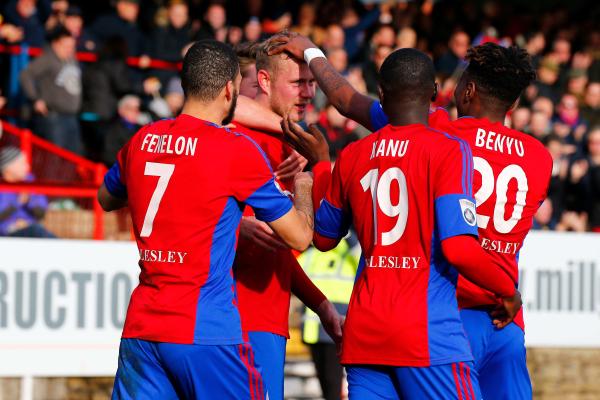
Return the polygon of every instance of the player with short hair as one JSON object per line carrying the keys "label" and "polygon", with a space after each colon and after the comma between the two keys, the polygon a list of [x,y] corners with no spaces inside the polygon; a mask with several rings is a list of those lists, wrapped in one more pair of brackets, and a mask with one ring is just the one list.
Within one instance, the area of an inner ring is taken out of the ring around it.
{"label": "player with short hair", "polygon": [[259,147],[248,137],[222,127],[233,115],[241,78],[237,56],[229,46],[213,40],[206,40],[195,43],[183,58],[182,84],[186,99],[182,114],[175,119],[158,121],[141,128],[119,152],[117,161],[107,174],[98,194],[99,203],[107,211],[129,206],[140,257],[140,282],[131,296],[119,352],[119,364],[113,391],[114,399],[265,399],[261,376],[255,366],[251,346],[243,341],[232,270],[240,219],[245,205],[252,206],[258,218],[268,223],[287,245],[298,250],[306,249],[312,238],[312,204],[310,200],[311,178],[301,173],[295,181],[296,196],[293,204],[277,187],[268,161]]}
{"label": "player with short hair", "polygon": [[[438,109],[429,115],[430,125],[464,139],[472,148],[476,173],[473,186],[478,205],[478,225],[481,245],[511,277],[518,286],[518,254],[538,208],[546,196],[552,168],[551,157],[541,144],[530,136],[503,126],[504,117],[518,99],[523,91],[536,77],[527,52],[516,47],[504,48],[495,44],[489,43],[470,49],[466,57],[469,63],[456,88],[455,98],[460,118],[450,122],[446,110]],[[484,399],[530,399],[532,394],[525,353],[523,316],[520,311],[513,323],[501,330],[494,328],[490,321],[494,314],[492,310],[497,301],[494,296],[461,277],[458,286],[458,297],[461,315],[472,349]],[[310,65],[321,87],[341,113],[370,128],[380,128],[388,124],[388,115],[377,102],[355,91],[322,57]],[[298,56],[314,45],[305,38],[298,37],[282,49]],[[316,165],[316,170],[326,173],[326,163]],[[306,135],[307,140],[316,140]],[[315,186],[320,180],[315,178]]]}
{"label": "player with short hair", "polygon": [[[467,144],[461,140],[427,126],[430,99],[435,96],[436,87],[433,64],[428,56],[414,48],[394,51],[384,62],[380,71],[380,97],[391,124],[345,148],[336,162],[330,187],[317,212],[314,243],[321,250],[329,250],[345,235],[351,222],[357,231],[365,260],[358,274],[345,323],[341,362],[347,367],[351,399],[400,398],[481,399],[476,372],[473,368],[472,357],[458,311],[455,286],[459,272],[501,297],[508,316],[493,322],[500,328],[510,322],[520,307],[520,297],[510,277],[494,264],[473,236],[477,235],[475,207],[471,189],[472,169],[471,154]],[[285,131],[297,132],[299,127],[284,119]]]}
{"label": "player with short hair", "polygon": [[[290,296],[293,292],[301,301],[318,314],[324,326],[336,341],[341,341],[341,318],[333,305],[311,281],[299,264],[291,250],[271,233],[269,227],[259,221],[253,222],[253,211],[247,208],[241,228],[239,244],[234,269],[242,327],[252,346],[271,400],[283,400],[285,354],[288,331]],[[314,97],[315,83],[307,64],[285,55],[268,56],[268,52],[275,42],[272,37],[259,45],[256,51],[257,91],[255,98],[260,104],[282,115],[291,114],[296,122],[304,118],[304,107]],[[262,148],[272,165],[279,165],[293,150],[283,142],[282,134],[248,129],[234,120],[237,130],[252,138]],[[286,192],[294,193],[293,179],[276,179]],[[244,87],[244,79],[253,80],[250,75],[241,80]]]}

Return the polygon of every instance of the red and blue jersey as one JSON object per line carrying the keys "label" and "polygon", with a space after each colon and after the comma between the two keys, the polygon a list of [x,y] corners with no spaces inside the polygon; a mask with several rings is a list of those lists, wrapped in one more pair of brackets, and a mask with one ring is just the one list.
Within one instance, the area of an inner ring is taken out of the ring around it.
{"label": "red and blue jersey", "polygon": [[[292,271],[298,263],[290,249],[282,249],[275,251],[266,250],[251,240],[240,239],[234,266],[240,313],[242,317],[242,324],[244,332],[258,331],[275,333],[284,337],[289,337],[288,327],[290,299],[291,295]],[[281,134],[272,134],[249,129],[236,122],[236,130],[253,139],[264,151],[272,165],[279,165],[291,152],[291,148],[283,143]],[[291,194],[293,190],[293,180],[289,179],[280,183],[281,187]],[[248,216],[255,215],[250,208],[243,213]]]}
{"label": "red and blue jersey", "polygon": [[472,360],[460,318],[456,298],[457,271],[448,263],[441,251],[441,240],[458,235],[477,235],[474,202],[471,190],[472,158],[468,145],[461,140],[423,125],[415,124],[406,126],[388,126],[345,148],[336,163],[328,191],[316,215],[315,233],[327,238],[339,239],[346,235],[349,225],[354,226],[362,248],[364,260],[358,273],[348,310],[342,347],[342,363],[400,366],[427,366]]}
{"label": "red and blue jersey", "polygon": [[[518,286],[518,255],[527,234],[532,226],[534,217],[540,205],[546,197],[552,169],[552,159],[545,147],[535,138],[483,118],[462,117],[452,122],[447,112],[440,108],[430,113],[429,123],[432,127],[448,132],[469,144],[473,154],[474,172],[473,188],[477,204],[477,216],[479,239],[481,246],[512,279]],[[496,304],[499,300],[490,292],[461,277],[458,286],[459,305],[464,308]],[[375,128],[387,125],[387,118],[378,102],[374,102],[371,109],[371,122]],[[524,328],[522,309],[514,320],[516,324]]]}
{"label": "red and blue jersey", "polygon": [[[552,170],[552,159],[549,153],[539,140],[531,136],[504,126],[500,122],[493,123],[485,118],[462,117],[450,122],[447,112],[443,109],[438,109],[430,114],[430,125],[445,130],[466,141],[471,147],[474,159],[474,175],[473,188],[477,204],[477,216],[479,231],[479,240],[482,247],[511,278],[518,286],[518,255],[525,239],[532,226],[534,217],[539,207],[546,197]],[[459,305],[464,308],[495,304],[499,301],[493,294],[460,276],[458,287],[458,295]],[[522,308],[515,319],[515,323],[524,329],[523,313]]]}
{"label": "red and blue jersey", "polygon": [[162,342],[226,345],[243,343],[232,270],[240,219],[246,204],[252,207],[257,218],[267,222],[278,219],[291,209],[292,203],[276,186],[270,164],[260,147],[246,136],[184,114],[173,120],[164,120],[143,127],[119,152],[116,163],[106,175],[105,184],[109,192],[116,197],[127,198],[140,257],[140,282],[132,294],[122,337]]}

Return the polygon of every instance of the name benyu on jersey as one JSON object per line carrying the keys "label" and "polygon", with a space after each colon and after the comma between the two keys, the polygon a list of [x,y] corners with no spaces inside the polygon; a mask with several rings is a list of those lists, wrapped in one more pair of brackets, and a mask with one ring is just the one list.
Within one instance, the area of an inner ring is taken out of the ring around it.
{"label": "name benyu on jersey", "polygon": [[520,157],[524,157],[524,146],[522,141],[502,134],[491,131],[487,131],[478,127],[475,142],[475,146],[502,153],[506,153],[510,155],[515,154]]}

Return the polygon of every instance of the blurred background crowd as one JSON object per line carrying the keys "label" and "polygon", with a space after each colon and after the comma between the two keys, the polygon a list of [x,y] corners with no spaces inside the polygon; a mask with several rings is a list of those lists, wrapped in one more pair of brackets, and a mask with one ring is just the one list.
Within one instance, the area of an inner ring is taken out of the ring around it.
{"label": "blurred background crowd", "polygon": [[[143,123],[177,115],[183,103],[183,95],[176,68],[190,42],[204,38],[213,38],[234,45],[249,41],[257,41],[286,28],[309,37],[323,49],[332,64],[361,92],[376,96],[378,70],[386,56],[396,48],[414,47],[430,54],[435,63],[441,90],[435,105],[448,108],[455,115],[452,96],[468,47],[490,41],[505,45],[519,45],[530,53],[538,74],[538,81],[527,89],[519,103],[507,118],[506,125],[534,136],[545,144],[554,158],[554,170],[548,199],[541,207],[535,221],[536,229],[600,231],[600,24],[600,7],[596,1],[531,1],[419,0],[415,1],[303,0],[125,0],[88,2],[81,0],[10,0],[1,2],[0,47],[1,91],[0,106],[2,119],[30,128],[35,134],[64,148],[109,166],[115,161],[116,152]],[[316,123],[325,132],[334,153],[369,132],[344,117],[329,105],[323,93],[317,93],[307,119],[307,123]],[[11,148],[0,160],[0,169],[6,182],[10,164],[20,156]],[[33,179],[29,174],[18,179]]]}

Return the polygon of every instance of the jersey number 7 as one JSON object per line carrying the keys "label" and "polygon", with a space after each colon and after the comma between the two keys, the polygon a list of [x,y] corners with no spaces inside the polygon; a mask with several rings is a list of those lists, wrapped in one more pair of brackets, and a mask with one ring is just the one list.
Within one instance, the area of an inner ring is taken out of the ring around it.
{"label": "jersey number 7", "polygon": [[170,164],[147,162],[146,161],[144,175],[147,176],[157,176],[159,177],[157,185],[151,197],[150,202],[145,215],[142,229],[140,233],[140,237],[148,237],[152,234],[154,220],[159,208],[162,199],[175,168],[175,164]]}

